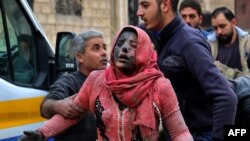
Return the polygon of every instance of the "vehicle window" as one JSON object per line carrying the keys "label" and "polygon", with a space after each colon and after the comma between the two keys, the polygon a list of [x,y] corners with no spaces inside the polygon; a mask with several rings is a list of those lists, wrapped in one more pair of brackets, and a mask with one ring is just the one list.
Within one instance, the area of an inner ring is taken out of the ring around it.
{"label": "vehicle window", "polygon": [[4,10],[5,15],[3,15],[1,11],[0,30],[0,37],[1,35],[0,44],[0,77],[20,84],[31,84],[36,76],[37,72],[36,50],[35,46],[36,44],[33,30],[26,18],[18,6],[15,0],[10,0],[6,1],[2,1],[5,8],[0,10]]}
{"label": "vehicle window", "polygon": [[60,46],[59,56],[60,68],[65,69],[63,70],[71,69],[75,67],[74,64],[75,66],[74,61],[75,63],[74,58],[74,51],[72,47],[72,43],[73,37],[71,35],[67,35],[63,37],[60,43],[59,48]]}
{"label": "vehicle window", "polygon": [[3,77],[7,77],[7,74],[5,68],[6,64],[8,64],[7,49],[5,40],[4,27],[3,29],[2,15],[0,10],[0,18],[1,16],[0,21],[0,76]]}

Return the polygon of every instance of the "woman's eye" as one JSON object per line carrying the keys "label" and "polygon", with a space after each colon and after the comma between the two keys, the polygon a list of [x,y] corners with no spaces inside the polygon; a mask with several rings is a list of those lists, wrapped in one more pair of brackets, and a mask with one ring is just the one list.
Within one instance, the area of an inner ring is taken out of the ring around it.
{"label": "woman's eye", "polygon": [[122,46],[124,43],[121,41],[117,43],[118,46]]}

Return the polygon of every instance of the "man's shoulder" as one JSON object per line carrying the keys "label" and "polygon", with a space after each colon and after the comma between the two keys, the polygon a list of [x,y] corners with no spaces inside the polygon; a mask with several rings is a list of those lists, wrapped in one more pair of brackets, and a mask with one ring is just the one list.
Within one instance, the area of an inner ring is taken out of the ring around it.
{"label": "man's shoulder", "polygon": [[199,44],[200,46],[209,47],[209,45],[207,41],[207,38],[203,35],[202,31],[198,29],[194,29],[193,27],[188,26],[184,26],[183,28],[183,32],[185,37],[181,37],[184,39],[179,39],[179,41],[180,41],[186,46],[197,46]]}
{"label": "man's shoulder", "polygon": [[71,72],[73,73],[65,74],[61,75],[50,87],[48,95],[45,97],[47,98],[59,99],[63,99],[64,98],[72,95],[78,92],[83,83],[84,83],[85,79],[82,77],[80,72]]}
{"label": "man's shoulder", "polygon": [[235,26],[236,31],[239,37],[241,38],[248,37],[249,39],[249,32],[245,31],[239,27],[237,26]]}
{"label": "man's shoulder", "polygon": [[63,85],[78,84],[82,84],[85,80],[87,77],[84,75],[80,73],[82,72],[77,71],[75,72],[69,73],[61,75],[56,81],[56,82],[52,84],[52,86],[59,85]]}

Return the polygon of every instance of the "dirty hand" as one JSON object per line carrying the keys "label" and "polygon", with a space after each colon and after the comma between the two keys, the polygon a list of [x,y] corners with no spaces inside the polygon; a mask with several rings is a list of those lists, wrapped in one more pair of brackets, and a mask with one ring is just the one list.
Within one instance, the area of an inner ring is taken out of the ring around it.
{"label": "dirty hand", "polygon": [[84,112],[82,108],[81,108],[73,102],[73,98],[74,99],[76,95],[73,95],[73,96],[66,98],[62,100],[58,101],[57,112],[58,110],[59,114],[66,118],[78,118],[82,116],[83,112]]}
{"label": "dirty hand", "polygon": [[43,134],[37,131],[24,131],[23,133],[25,134],[19,138],[18,141],[44,141],[45,139],[46,138],[42,135]]}

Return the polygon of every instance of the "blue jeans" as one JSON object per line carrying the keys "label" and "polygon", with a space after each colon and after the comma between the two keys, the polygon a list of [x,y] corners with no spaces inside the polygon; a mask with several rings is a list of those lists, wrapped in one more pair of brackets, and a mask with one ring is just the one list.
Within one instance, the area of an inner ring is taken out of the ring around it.
{"label": "blue jeans", "polygon": [[192,135],[194,139],[194,141],[212,141],[212,132],[194,132],[196,133],[192,133]]}

